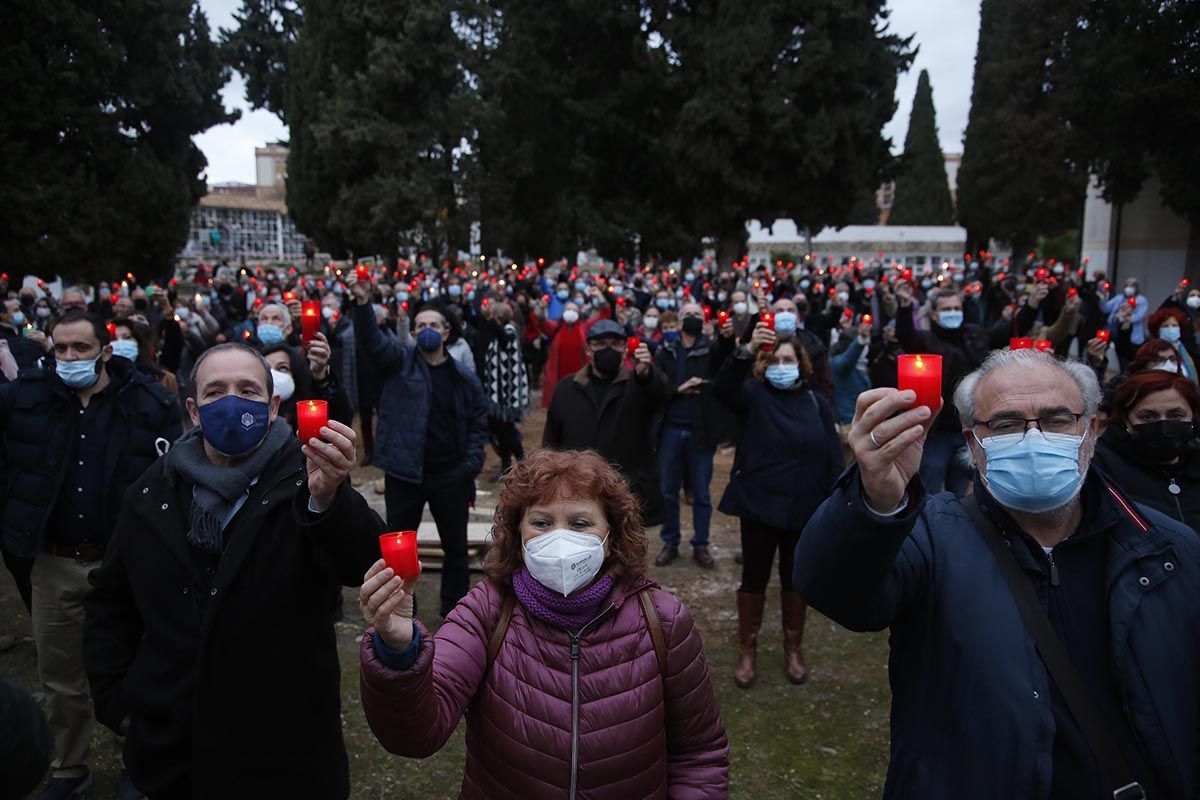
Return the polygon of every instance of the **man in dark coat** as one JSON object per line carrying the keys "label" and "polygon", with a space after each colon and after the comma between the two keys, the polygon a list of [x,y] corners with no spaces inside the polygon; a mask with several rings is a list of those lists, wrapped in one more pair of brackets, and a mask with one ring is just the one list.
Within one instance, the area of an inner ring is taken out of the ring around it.
{"label": "man in dark coat", "polygon": [[808,524],[796,548],[794,586],[813,606],[851,630],[891,629],[892,753],[884,797],[929,800],[986,800],[1143,797],[1103,780],[1116,764],[1098,757],[1034,644],[986,534],[998,552],[1015,560],[1016,580],[1027,579],[1113,748],[1126,761],[1127,775],[1109,775],[1113,782],[1138,781],[1148,798],[1196,798],[1200,792],[1200,543],[1194,530],[1137,504],[1092,468],[1100,387],[1089,367],[1032,350],[997,351],[960,384],[954,400],[979,474],[972,499],[964,502],[949,492],[930,497],[918,476],[922,445],[934,418],[911,392],[882,387],[861,394],[849,440],[858,462]]}
{"label": "man in dark coat", "polygon": [[661,536],[663,546],[656,559],[657,566],[665,566],[678,558],[681,539],[681,518],[680,489],[687,488],[693,509],[693,534],[690,542],[694,560],[702,567],[710,569],[716,565],[708,549],[712,505],[710,491],[715,449],[736,423],[714,394],[713,384],[722,362],[732,350],[705,333],[703,310],[698,303],[687,302],[680,309],[681,332],[675,341],[664,341],[655,354],[655,364],[667,377],[671,385],[671,397],[658,421],[658,462],[665,506],[665,515]]}
{"label": "man in dark coat", "polygon": [[[896,338],[905,352],[911,354],[936,354],[942,357],[942,397],[949,398],[962,378],[980,365],[991,350],[1008,346],[1012,323],[1002,319],[989,329],[964,322],[963,297],[952,289],[937,289],[929,293],[931,330],[927,331],[918,330],[913,319],[913,289],[911,283],[903,282],[896,289],[898,308],[896,322]],[[955,456],[964,443],[957,414],[953,408],[948,408],[938,417],[926,441],[921,468],[921,480],[930,491],[941,491],[943,487],[959,496],[966,494],[968,475],[956,462]]]}
{"label": "man in dark coat", "polygon": [[372,306],[369,284],[357,281],[351,285],[356,302],[354,309],[354,332],[372,367],[383,380],[374,464],[384,471],[389,530],[417,530],[427,504],[435,521],[443,552],[440,600],[442,617],[446,616],[470,588],[467,531],[470,505],[475,495],[475,478],[483,468],[484,447],[488,439],[488,399],[478,379],[468,368],[449,355],[445,347],[450,327],[442,311],[428,305],[413,317],[415,344],[383,335]]}
{"label": "man in dark coat", "polygon": [[54,772],[47,789],[49,798],[85,788],[90,781],[89,758],[94,722],[81,648],[87,576],[104,555],[115,526],[123,493],[181,431],[179,409],[170,396],[125,359],[112,359],[108,331],[99,319],[73,308],[52,327],[55,359],[51,370],[22,370],[16,380],[0,387],[0,434],[3,438],[3,472],[5,491],[0,517],[3,550],[31,616],[40,677],[46,697],[49,723],[55,737]]}
{"label": "man in dark coat", "polygon": [[343,800],[349,795],[348,761],[341,734],[340,673],[333,622],[335,596],[343,585],[356,585],[377,556],[381,522],[347,480],[355,458],[353,429],[332,420],[303,446],[280,418],[269,369],[261,355],[245,345],[230,343],[206,351],[192,370],[196,397],[185,401],[195,427],[127,492],[115,535],[100,568],[92,573],[83,648],[98,720],[125,736],[124,757],[133,787],[157,799],[297,797]]}
{"label": "man in dark coat", "polygon": [[661,525],[663,502],[658,480],[651,428],[654,418],[670,397],[670,385],[667,375],[655,366],[647,344],[642,341],[633,355],[636,365],[632,371],[623,366],[626,344],[625,330],[612,320],[601,320],[592,325],[588,334],[588,363],[575,374],[562,378],[555,389],[544,429],[543,446],[577,450],[594,449],[619,468],[642,505],[643,525]]}

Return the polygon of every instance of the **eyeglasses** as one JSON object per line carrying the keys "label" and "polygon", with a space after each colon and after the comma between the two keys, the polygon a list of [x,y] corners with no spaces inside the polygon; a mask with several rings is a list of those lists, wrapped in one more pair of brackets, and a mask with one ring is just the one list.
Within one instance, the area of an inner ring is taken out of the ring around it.
{"label": "eyeglasses", "polygon": [[1083,413],[1063,412],[1036,418],[1027,419],[1006,417],[979,422],[975,424],[985,427],[994,436],[1018,434],[1024,436],[1032,423],[1041,433],[1068,434],[1076,434],[1078,427],[1078,423],[1083,417]]}

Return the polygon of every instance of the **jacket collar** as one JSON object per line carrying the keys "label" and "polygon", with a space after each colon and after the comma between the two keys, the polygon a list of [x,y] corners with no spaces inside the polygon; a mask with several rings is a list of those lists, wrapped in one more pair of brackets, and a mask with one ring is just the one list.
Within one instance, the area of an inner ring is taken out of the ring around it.
{"label": "jacket collar", "polygon": [[[573,376],[575,382],[581,385],[585,386],[589,385],[591,378],[591,369],[590,364],[586,364]],[[630,376],[630,371],[626,366],[622,365],[611,382],[614,384],[622,383],[628,380]]]}

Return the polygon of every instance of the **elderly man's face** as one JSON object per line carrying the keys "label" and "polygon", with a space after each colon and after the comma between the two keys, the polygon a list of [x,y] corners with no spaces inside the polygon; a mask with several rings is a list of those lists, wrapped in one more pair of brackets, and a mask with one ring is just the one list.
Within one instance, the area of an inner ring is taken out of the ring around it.
{"label": "elderly man's face", "polygon": [[[975,407],[977,422],[972,434],[971,429],[964,429],[976,468],[982,472],[986,466],[986,457],[976,438],[983,439],[993,435],[983,423],[1007,418],[1016,419],[1031,419],[1048,417],[1058,414],[1082,414],[1084,410],[1082,396],[1077,384],[1066,372],[1051,365],[1037,365],[1020,364],[995,369],[981,380],[976,390]],[[1085,438],[1080,451],[1080,470],[1086,473],[1094,451],[1097,423],[1095,417],[1081,419],[1071,433],[1081,435],[1090,432]]]}
{"label": "elderly man's face", "polygon": [[73,309],[86,310],[87,305],[85,297],[81,292],[74,290],[68,290],[63,292],[60,303],[60,311],[64,313],[69,310]]}
{"label": "elderly man's face", "polygon": [[257,317],[259,325],[268,324],[277,326],[282,330],[285,336],[290,335],[291,331],[291,320],[290,313],[281,305],[270,304],[260,307]]}

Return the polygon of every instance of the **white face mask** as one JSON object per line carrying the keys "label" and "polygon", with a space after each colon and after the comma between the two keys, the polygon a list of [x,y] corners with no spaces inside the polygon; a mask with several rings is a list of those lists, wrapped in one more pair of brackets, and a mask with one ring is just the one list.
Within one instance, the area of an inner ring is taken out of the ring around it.
{"label": "white face mask", "polygon": [[1128,297],[1132,297],[1136,295],[1137,289],[1133,286],[1127,286],[1124,290],[1124,294]]}
{"label": "white face mask", "polygon": [[1179,373],[1179,365],[1173,361],[1163,361],[1151,365],[1151,369],[1164,371],[1177,374]]}
{"label": "white face mask", "polygon": [[272,368],[271,372],[273,380],[273,395],[280,398],[283,401],[288,401],[295,391],[295,385],[294,380],[290,373],[286,373]]}
{"label": "white face mask", "polygon": [[1187,298],[1186,303],[1188,307],[1194,310],[1196,309],[1200,309],[1200,296],[1192,295]]}
{"label": "white face mask", "polygon": [[740,315],[746,314],[748,310],[748,304],[745,302],[734,302],[733,307],[734,313]]}
{"label": "white face mask", "polygon": [[573,309],[568,309],[563,312],[562,317],[563,321],[568,324],[573,324],[578,321],[579,316],[578,312]]}
{"label": "white face mask", "polygon": [[658,326],[659,318],[656,316],[647,316],[643,318],[643,325],[646,330],[655,330]]}
{"label": "white face mask", "polygon": [[604,561],[604,543],[608,537],[602,540],[593,535],[561,529],[555,530],[535,537],[524,545],[524,562],[532,576],[545,587],[566,597],[578,589],[589,584],[598,573]]}

